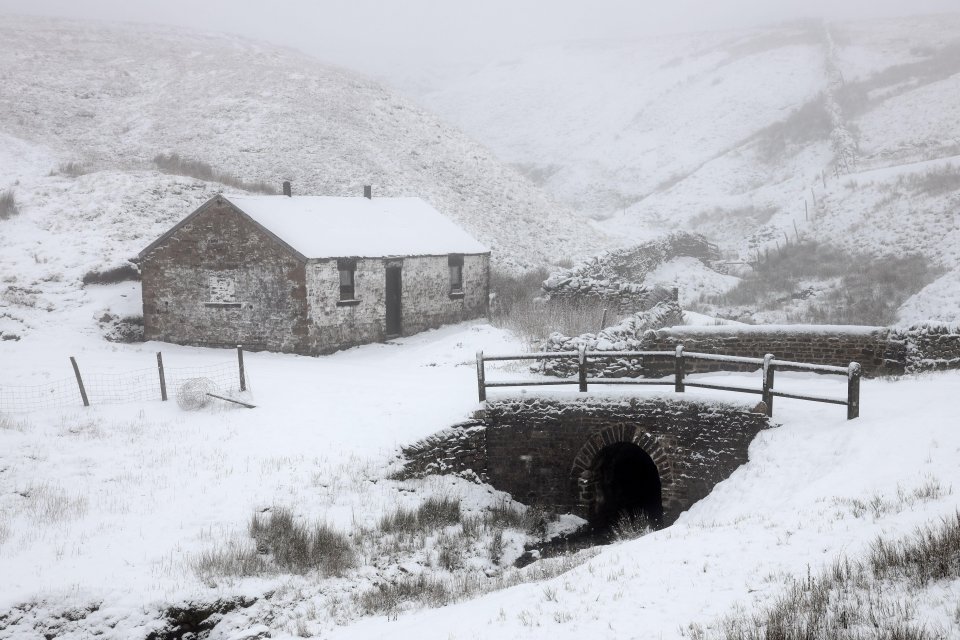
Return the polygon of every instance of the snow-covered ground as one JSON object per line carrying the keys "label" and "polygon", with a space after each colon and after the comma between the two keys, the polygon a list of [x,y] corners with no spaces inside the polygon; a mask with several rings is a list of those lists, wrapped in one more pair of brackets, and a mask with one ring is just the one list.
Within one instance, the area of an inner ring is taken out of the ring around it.
{"label": "snow-covered ground", "polygon": [[[344,613],[339,627],[329,613],[330,599],[396,576],[396,569],[363,567],[341,579],[280,576],[206,583],[191,566],[199,554],[246,537],[246,526],[253,511],[280,504],[307,520],[325,521],[346,532],[376,520],[399,504],[417,505],[427,493],[460,496],[466,509],[481,509],[501,496],[482,486],[452,478],[402,482],[387,480],[397,448],[465,418],[477,407],[473,359],[477,348],[490,353],[518,348],[511,336],[484,324],[465,324],[319,358],[262,353],[245,356],[255,410],[220,406],[190,413],[159,401],[4,415],[0,443],[0,616],[18,604],[16,624],[0,625],[0,637],[37,638],[49,616],[97,602],[99,610],[61,628],[62,637],[136,637],[153,623],[162,604],[215,596],[275,593],[247,609],[226,615],[212,637],[231,638],[266,621],[276,638],[304,631],[328,637],[362,638],[387,636],[435,638],[562,637],[681,637],[690,622],[708,626],[736,605],[750,610],[774,598],[790,577],[814,572],[843,553],[857,558],[877,535],[898,536],[957,509],[959,437],[949,399],[960,378],[956,373],[863,383],[862,418],[848,423],[841,407],[777,399],[777,428],[761,434],[750,448],[750,461],[670,527],[637,540],[603,548],[598,556],[552,580],[523,585],[439,609],[360,619]],[[86,372],[120,372],[152,367],[155,350],[163,350],[166,367],[232,364],[234,352],[155,344],[114,346],[65,328],[0,346],[5,368],[0,385],[22,385],[71,376],[67,355],[75,355]],[[960,633],[951,617],[960,585],[938,585],[937,599],[925,599],[918,615]],[[785,388],[842,397],[846,386],[836,378],[783,373],[777,383]],[[933,499],[911,498],[913,491],[933,483],[942,488]],[[728,382],[757,386],[759,374],[728,374]],[[883,505],[874,511],[855,508],[856,501]],[[716,392],[705,395],[731,400],[731,395]]]}

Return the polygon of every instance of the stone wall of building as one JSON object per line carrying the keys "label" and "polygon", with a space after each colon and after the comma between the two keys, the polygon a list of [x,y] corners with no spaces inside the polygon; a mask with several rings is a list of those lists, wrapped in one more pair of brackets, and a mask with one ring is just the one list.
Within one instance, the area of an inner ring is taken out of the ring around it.
{"label": "stone wall of building", "polygon": [[463,293],[457,294],[450,291],[448,255],[409,257],[385,260],[380,258],[357,258],[355,275],[355,302],[344,303],[339,300],[339,275],[337,259],[311,260],[306,268],[312,352],[323,353],[350,346],[384,340],[386,336],[386,265],[401,265],[402,301],[402,335],[409,335],[440,326],[486,316],[489,293],[489,255],[465,255],[463,267]]}
{"label": "stone wall of building", "polygon": [[[315,355],[386,339],[386,260],[381,258],[357,258],[355,277],[356,301],[341,303],[337,259],[304,260],[234,208],[229,202],[213,200],[142,257],[142,270],[145,339],[203,346],[234,346],[241,343],[247,348]],[[406,257],[388,261],[402,266],[402,335],[487,315],[489,293],[489,254],[463,256],[463,293],[450,292],[448,256]]]}
{"label": "stone wall of building", "polygon": [[[141,262],[145,339],[204,346],[232,346],[242,344],[249,348],[288,352],[303,352],[310,348],[307,315],[305,264],[257,226],[241,216],[225,201],[213,202],[142,258]],[[212,291],[212,279],[221,284],[222,292]],[[227,287],[232,288],[233,297],[228,296]]]}

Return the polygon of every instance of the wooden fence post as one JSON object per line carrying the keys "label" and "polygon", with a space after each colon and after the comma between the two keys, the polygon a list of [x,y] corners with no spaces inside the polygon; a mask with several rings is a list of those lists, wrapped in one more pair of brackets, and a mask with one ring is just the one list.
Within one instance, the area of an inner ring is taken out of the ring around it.
{"label": "wooden fence post", "polygon": [[766,415],[772,418],[773,410],[773,397],[772,392],[774,385],[774,372],[775,368],[772,362],[775,357],[771,354],[765,354],[763,364],[763,387],[762,398],[767,410]]}
{"label": "wooden fence post", "polygon": [[578,363],[579,385],[579,392],[587,392],[587,377],[586,354],[586,349],[585,345],[580,345],[578,349]]}
{"label": "wooden fence post", "polygon": [[76,378],[83,403],[85,407],[91,406],[90,405],[88,398],[80,372],[75,358],[71,355],[70,359]]}
{"label": "wooden fence post", "polygon": [[239,370],[239,377],[240,391],[246,391],[246,383],[244,363],[243,356],[243,350],[242,345],[237,345],[237,350]]}
{"label": "wooden fence post", "polygon": [[851,362],[848,369],[848,387],[847,410],[847,419],[851,420],[859,417],[860,392],[860,381],[862,370],[861,365],[855,362]]}
{"label": "wooden fence post", "polygon": [[676,346],[675,369],[675,392],[681,393],[685,391],[684,378],[685,372],[684,351],[684,347],[682,344]]}
{"label": "wooden fence post", "polygon": [[161,395],[161,400],[166,401],[168,400],[164,369],[161,352],[157,352],[157,361]]}
{"label": "wooden fence post", "polygon": [[483,351],[477,351],[476,357],[478,392],[479,402],[486,402],[486,396],[485,375]]}

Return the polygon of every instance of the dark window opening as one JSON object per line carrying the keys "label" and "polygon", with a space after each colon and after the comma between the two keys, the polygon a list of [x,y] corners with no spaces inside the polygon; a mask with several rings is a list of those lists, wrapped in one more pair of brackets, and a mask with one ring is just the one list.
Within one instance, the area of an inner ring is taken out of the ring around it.
{"label": "dark window opening", "polygon": [[341,301],[356,300],[355,281],[356,261],[352,259],[338,259],[339,283],[339,297]]}
{"label": "dark window opening", "polygon": [[638,446],[630,443],[616,443],[605,448],[597,454],[594,470],[596,485],[595,501],[592,510],[592,524],[599,529],[608,529],[624,519],[635,520],[642,517],[652,526],[658,526],[662,521],[663,513],[660,476],[657,468],[651,457]]}
{"label": "dark window opening", "polygon": [[463,293],[463,256],[458,254],[450,254],[448,258],[450,293]]}

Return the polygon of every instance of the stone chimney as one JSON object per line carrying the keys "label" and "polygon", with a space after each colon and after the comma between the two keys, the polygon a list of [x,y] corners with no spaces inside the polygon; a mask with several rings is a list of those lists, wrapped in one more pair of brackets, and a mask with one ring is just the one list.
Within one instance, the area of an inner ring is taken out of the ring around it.
{"label": "stone chimney", "polygon": [[368,199],[372,199],[372,186],[370,185],[365,185],[364,188],[364,197]]}
{"label": "stone chimney", "polygon": [[282,189],[283,195],[288,197],[292,197],[292,189],[290,181],[283,181],[282,185]]}

